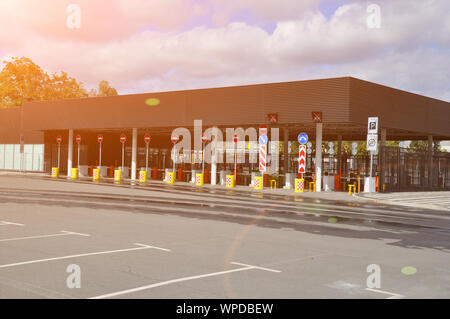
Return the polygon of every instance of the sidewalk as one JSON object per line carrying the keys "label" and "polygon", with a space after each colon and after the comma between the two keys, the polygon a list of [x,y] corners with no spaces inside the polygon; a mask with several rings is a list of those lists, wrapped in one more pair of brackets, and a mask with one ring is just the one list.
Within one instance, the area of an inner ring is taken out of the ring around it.
{"label": "sidewalk", "polygon": [[436,210],[443,211],[450,211],[450,191],[437,191],[435,192],[409,192],[387,193],[381,193],[359,194],[358,197],[367,199],[372,200],[378,203],[393,205],[403,206]]}
{"label": "sidewalk", "polygon": [[[201,189],[211,191],[217,190],[226,195],[253,194],[264,194],[282,197],[293,196],[296,198],[306,198],[319,200],[336,201],[354,203],[358,203],[377,202],[368,198],[364,198],[360,196],[350,195],[346,192],[325,191],[321,192],[310,192],[306,189],[304,193],[296,193],[293,188],[289,190],[281,188],[273,189],[266,187],[261,190],[256,190],[252,187],[239,185],[233,188],[227,188],[222,185],[215,185],[205,184],[202,186],[198,186],[193,183],[187,182],[175,182],[172,186],[160,180],[149,180],[146,184],[142,185],[138,182],[132,183],[130,179],[123,179],[119,186],[129,189],[138,189],[145,190],[145,186],[153,186],[170,187],[175,190],[192,189]],[[49,181],[53,180],[49,174],[39,173],[0,172],[0,176],[20,177],[24,178],[28,177],[42,179]],[[84,177],[78,179],[75,183],[84,183],[92,185],[111,186],[117,186],[114,182],[114,178],[106,177],[95,183],[92,182],[92,178]],[[71,180],[64,176],[59,176],[58,181]]]}

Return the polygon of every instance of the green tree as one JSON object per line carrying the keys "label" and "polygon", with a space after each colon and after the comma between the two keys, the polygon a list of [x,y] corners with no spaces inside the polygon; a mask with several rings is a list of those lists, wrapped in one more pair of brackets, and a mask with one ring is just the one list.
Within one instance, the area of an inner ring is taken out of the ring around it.
{"label": "green tree", "polygon": [[54,100],[73,98],[79,98],[88,96],[81,83],[70,77],[64,71],[57,75],[56,73],[50,76],[30,59],[25,57],[19,58],[14,57],[11,61],[4,62],[5,66],[0,73],[0,107],[15,107],[23,105],[24,102],[31,101]]}
{"label": "green tree", "polygon": [[[412,141],[409,146],[409,151],[412,152],[419,152],[428,151],[428,141]],[[434,142],[433,145],[433,151],[440,152],[444,151],[441,148],[440,142]]]}
{"label": "green tree", "polygon": [[24,57],[20,58],[13,58],[12,61],[6,62],[4,67],[0,73],[0,102],[2,107],[12,107],[21,106],[24,101],[35,100],[42,100],[46,99],[47,89],[50,79],[48,75],[37,65],[33,63],[30,59]]}
{"label": "green tree", "polygon": [[49,86],[49,93],[48,100],[58,100],[74,98],[81,98],[89,96],[83,87],[81,83],[77,82],[74,78],[68,76],[67,72],[62,72],[59,74],[53,74],[50,79]]}
{"label": "green tree", "polygon": [[98,86],[98,90],[93,89],[89,91],[89,96],[94,97],[116,96],[118,95],[118,93],[116,89],[111,87],[110,83],[107,81],[103,80],[101,81],[100,81]]}

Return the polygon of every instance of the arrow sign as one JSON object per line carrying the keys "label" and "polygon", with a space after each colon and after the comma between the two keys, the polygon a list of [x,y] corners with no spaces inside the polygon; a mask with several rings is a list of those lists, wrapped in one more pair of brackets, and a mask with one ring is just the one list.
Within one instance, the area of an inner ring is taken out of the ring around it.
{"label": "arrow sign", "polygon": [[299,148],[299,166],[298,173],[302,173],[302,174],[306,173],[306,145],[300,145]]}
{"label": "arrow sign", "polygon": [[308,140],[308,135],[305,133],[300,133],[298,136],[298,142],[302,145],[303,145],[307,144]]}

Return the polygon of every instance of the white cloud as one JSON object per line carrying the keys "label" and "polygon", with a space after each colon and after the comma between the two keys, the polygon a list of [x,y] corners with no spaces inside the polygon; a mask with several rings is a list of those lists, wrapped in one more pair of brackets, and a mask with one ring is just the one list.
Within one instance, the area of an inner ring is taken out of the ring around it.
{"label": "white cloud", "polygon": [[[318,1],[284,1],[286,7],[274,5],[280,2],[248,0],[214,1],[208,3],[176,0],[131,1],[117,0],[110,13],[119,21],[104,21],[104,27],[97,31],[97,36],[75,38],[64,35],[56,36],[54,31],[50,36],[41,29],[22,24],[18,26],[24,36],[20,38],[13,32],[0,31],[0,40],[4,55],[28,56],[50,72],[65,70],[91,87],[103,79],[109,80],[122,93],[129,93],[255,83],[297,80],[336,76],[353,76],[443,99],[450,100],[449,46],[450,38],[450,2],[442,0],[412,1],[394,1],[380,0],[382,19],[382,29],[368,29],[366,23],[367,16],[365,2],[357,1],[340,7],[329,20],[317,10]],[[248,22],[227,23],[231,13],[245,9],[266,20],[278,21],[275,31],[271,34]],[[196,17],[220,12],[220,3],[224,3],[222,16],[217,18],[221,27],[197,27],[180,33],[179,28],[191,18],[185,11],[194,12]],[[150,16],[152,23],[167,31],[136,31]],[[120,32],[121,25],[114,25],[117,35],[108,33],[113,23],[132,21],[125,31]],[[169,12],[174,14],[167,19],[162,17]],[[191,4],[188,11],[186,3]]]}

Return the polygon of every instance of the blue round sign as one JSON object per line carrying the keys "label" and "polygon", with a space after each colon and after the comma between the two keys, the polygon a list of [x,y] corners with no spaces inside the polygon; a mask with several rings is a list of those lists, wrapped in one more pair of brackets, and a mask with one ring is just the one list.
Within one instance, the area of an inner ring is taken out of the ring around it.
{"label": "blue round sign", "polygon": [[302,145],[303,145],[307,144],[308,140],[308,135],[305,133],[300,133],[298,136],[298,142]]}
{"label": "blue round sign", "polygon": [[262,145],[266,145],[268,141],[268,139],[267,135],[261,135],[259,138],[259,143]]}

